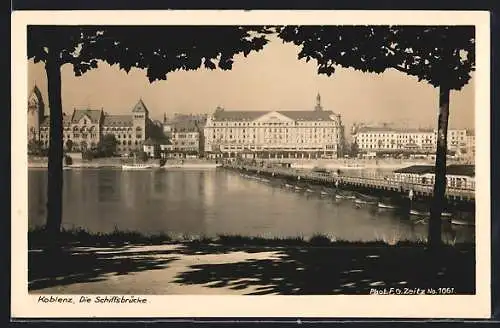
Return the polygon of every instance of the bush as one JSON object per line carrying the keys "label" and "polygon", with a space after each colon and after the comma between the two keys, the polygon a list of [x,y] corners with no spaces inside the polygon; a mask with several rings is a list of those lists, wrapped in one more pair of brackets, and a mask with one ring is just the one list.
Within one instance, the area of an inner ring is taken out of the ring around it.
{"label": "bush", "polygon": [[82,159],[87,160],[93,160],[91,159],[95,158],[95,156],[94,152],[87,150],[82,152]]}
{"label": "bush", "polygon": [[73,164],[73,161],[71,156],[67,155],[65,155],[64,159],[65,165],[69,166]]}
{"label": "bush", "polygon": [[139,160],[143,161],[144,162],[148,161],[149,157],[149,155],[145,152],[141,151],[143,152],[140,152],[138,156]]}

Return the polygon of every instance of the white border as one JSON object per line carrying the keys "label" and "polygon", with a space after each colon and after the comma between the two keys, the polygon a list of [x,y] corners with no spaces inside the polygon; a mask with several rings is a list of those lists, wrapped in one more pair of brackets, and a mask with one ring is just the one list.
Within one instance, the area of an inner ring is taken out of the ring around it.
{"label": "white border", "polygon": [[[12,112],[12,209],[12,276],[11,315],[16,318],[121,317],[237,317],[396,317],[419,318],[488,318],[490,314],[490,107],[490,17],[488,12],[395,11],[190,11],[120,11],[118,15],[105,11],[27,11],[12,13]],[[37,297],[28,294],[27,285],[27,136],[26,131],[27,109],[27,53],[26,28],[28,24],[103,25],[283,25],[291,24],[334,25],[382,25],[391,24],[414,25],[453,25],[464,24],[476,26],[477,48],[475,82],[476,134],[476,166],[477,248],[476,295],[472,296],[146,296],[151,302],[146,305],[95,305],[49,304],[37,303]]]}

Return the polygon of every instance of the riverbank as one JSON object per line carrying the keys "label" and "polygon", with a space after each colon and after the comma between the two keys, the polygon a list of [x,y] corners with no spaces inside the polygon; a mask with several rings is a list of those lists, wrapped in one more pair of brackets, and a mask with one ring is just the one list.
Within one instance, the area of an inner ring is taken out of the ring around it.
{"label": "riverbank", "polygon": [[[426,160],[409,160],[387,159],[285,159],[263,159],[263,163],[280,163],[284,162],[292,164],[290,168],[306,170],[311,170],[314,168],[321,168],[331,170],[381,170],[390,171],[414,165],[434,165],[434,162]],[[131,159],[118,157],[104,158],[99,158],[88,161],[84,160],[73,155],[73,164],[69,167],[78,168],[105,168],[110,167],[119,168],[121,165],[133,163]],[[215,167],[217,162],[213,160],[201,159],[187,159],[183,160],[175,159],[168,159],[165,167]],[[47,158],[42,158],[28,157],[28,168],[47,168]],[[159,160],[147,160],[144,164],[159,166]],[[448,161],[449,164],[458,164],[461,162],[455,161]]]}
{"label": "riverbank", "polygon": [[[88,161],[75,159],[71,165],[64,165],[64,169],[100,169],[104,168],[121,169],[123,164],[131,164],[130,160],[114,157],[116,158],[101,158]],[[161,169],[196,169],[215,168],[221,166],[214,161],[190,159],[188,160],[167,160],[167,162]],[[48,162],[46,158],[41,159],[28,159],[28,169],[48,169]],[[149,165],[153,168],[160,168],[159,160],[150,160],[140,163],[143,164]]]}
{"label": "riverbank", "polygon": [[[423,238],[415,241],[402,240],[400,235],[393,233],[382,235],[372,241],[347,241],[330,234],[315,234],[311,236],[253,236],[220,234],[212,237],[202,235],[166,233],[154,234],[146,234],[133,231],[120,230],[116,229],[112,232],[102,233],[92,233],[82,228],[62,229],[58,239],[59,243],[64,246],[122,246],[130,244],[141,245],[182,244],[186,243],[215,244],[222,246],[243,246],[284,247],[299,246],[303,247],[316,246],[349,246],[364,247],[395,246],[399,247],[414,246],[425,247],[427,241]],[[44,248],[49,245],[49,240],[42,226],[28,230],[29,249]],[[443,239],[444,243],[450,246],[462,245],[464,247],[471,247],[474,243],[457,243],[451,239]]]}
{"label": "riverbank", "polygon": [[70,294],[177,294],[302,295],[369,294],[375,290],[394,288],[398,290],[418,288],[441,288],[445,286],[454,294],[473,294],[475,290],[475,259],[474,244],[456,244],[452,246],[445,246],[439,255],[428,253],[423,244],[413,243],[390,245],[381,241],[372,243],[335,242],[324,236],[317,236],[308,241],[297,238],[281,238],[272,239],[237,236],[223,236],[216,239],[196,238],[183,241],[157,237],[156,239],[136,233],[90,234],[83,231],[70,231],[63,234],[64,246],[58,252],[47,252],[44,248],[43,231],[29,232],[29,289],[31,293]]}

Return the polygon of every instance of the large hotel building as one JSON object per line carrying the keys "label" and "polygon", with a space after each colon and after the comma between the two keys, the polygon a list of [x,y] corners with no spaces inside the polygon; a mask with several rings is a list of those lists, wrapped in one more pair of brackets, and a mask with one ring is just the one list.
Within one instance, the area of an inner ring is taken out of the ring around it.
{"label": "large hotel building", "polygon": [[[436,150],[437,131],[430,129],[398,129],[386,126],[355,126],[353,129],[353,138],[357,145],[360,152],[365,153],[374,153],[378,152],[389,153],[420,153],[425,154],[434,153]],[[462,155],[467,154],[473,156],[475,153],[475,141],[473,131],[462,129],[448,129],[447,144],[448,150],[454,153]]]}
{"label": "large hotel building", "polygon": [[213,114],[208,116],[204,130],[204,145],[205,155],[210,158],[233,158],[237,157],[248,158],[305,158],[338,157],[343,144],[343,136],[344,130],[340,115],[322,108],[320,95],[318,93],[316,106],[313,110],[305,111],[236,111],[217,108]]}
{"label": "large hotel building", "polygon": [[[95,148],[104,135],[110,134],[114,135],[117,141],[117,152],[123,153],[142,150],[144,142],[148,137],[149,131],[154,125],[149,116],[149,112],[143,101],[139,100],[137,104],[131,109],[129,113],[121,115],[111,115],[106,113],[101,109],[74,109],[71,114],[64,114],[63,119],[63,140],[66,150],[71,143],[71,149],[75,151],[82,151]],[[28,100],[28,142],[40,142],[42,146],[48,148],[49,144],[49,117],[45,112],[46,110],[44,102],[39,89],[35,86]]]}

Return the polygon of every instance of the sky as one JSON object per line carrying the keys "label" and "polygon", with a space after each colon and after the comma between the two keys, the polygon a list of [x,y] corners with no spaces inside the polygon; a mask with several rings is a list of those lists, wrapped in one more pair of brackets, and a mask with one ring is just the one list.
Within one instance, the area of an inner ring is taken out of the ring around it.
{"label": "sky", "polygon": [[[418,82],[416,78],[407,76],[395,70],[388,70],[381,74],[373,74],[340,68],[331,76],[317,75],[316,61],[305,62],[296,58],[300,48],[291,44],[283,44],[279,39],[273,39],[259,52],[253,52],[247,58],[236,56],[232,71],[200,69],[196,71],[179,71],[168,74],[166,81],[157,81],[150,84],[143,70],[133,69],[129,74],[105,63],[100,63],[98,68],[76,78],[69,64],[62,67],[62,103],[64,112],[71,113],[74,107],[103,108],[106,113],[129,113],[140,98],[144,101],[153,119],[162,119],[165,112],[169,116],[175,113],[211,113],[218,105],[228,110],[313,110],[317,93],[321,94],[323,108],[341,114],[344,123],[348,129],[355,122],[376,123],[393,122],[400,126],[437,128],[438,90],[425,82]],[[451,93],[449,128],[474,128],[474,77],[462,90]],[[28,65],[29,93],[35,84],[41,89],[44,100],[48,104],[46,75],[43,64],[30,61]]]}

